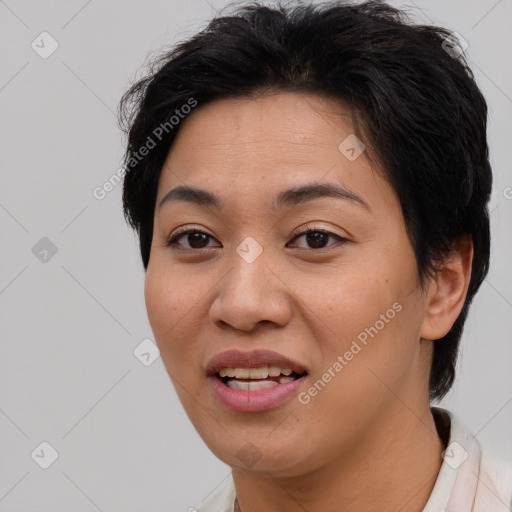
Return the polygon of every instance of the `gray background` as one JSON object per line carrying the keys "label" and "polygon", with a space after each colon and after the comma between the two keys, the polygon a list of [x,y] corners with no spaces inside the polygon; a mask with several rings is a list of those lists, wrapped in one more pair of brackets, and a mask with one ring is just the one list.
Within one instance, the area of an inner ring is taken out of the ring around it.
{"label": "gray background", "polygon": [[[160,358],[147,367],[132,352],[145,338],[152,338],[143,300],[143,271],[136,238],[122,219],[120,184],[100,201],[93,196],[94,188],[102,185],[120,167],[123,141],[114,116],[120,97],[149,54],[193,34],[226,3],[202,0],[137,2],[133,1],[37,1],[0,0],[1,67],[0,71],[1,147],[0,228],[1,232],[0,301],[1,350],[0,363],[0,511],[179,511],[197,505],[229,475],[229,468],[212,455],[192,427],[178,401]],[[395,5],[414,7],[417,17],[458,31],[469,44],[469,57],[478,82],[488,100],[491,115],[489,133],[495,183],[491,206],[493,241],[491,270],[476,299],[466,326],[456,388],[443,402],[467,424],[490,454],[512,459],[512,390],[511,361],[512,297],[510,257],[512,253],[512,184],[510,147],[512,102],[512,0],[419,0]],[[44,60],[30,45],[45,30],[58,42],[58,49]],[[52,456],[41,442],[46,441],[58,452],[58,459],[46,470],[39,467]],[[53,256],[47,240],[39,241],[46,236],[58,250]]]}

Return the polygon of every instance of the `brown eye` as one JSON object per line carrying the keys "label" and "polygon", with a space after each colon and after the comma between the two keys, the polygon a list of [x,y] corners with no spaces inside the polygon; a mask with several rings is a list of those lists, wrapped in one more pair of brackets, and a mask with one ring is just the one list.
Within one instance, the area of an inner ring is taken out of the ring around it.
{"label": "brown eye", "polygon": [[[171,246],[176,244],[186,249],[202,249],[207,247],[209,241],[214,238],[210,235],[201,231],[195,230],[186,230],[178,233],[172,236],[166,243],[166,245]],[[185,237],[189,245],[184,247],[177,242]]]}
{"label": "brown eye", "polygon": [[329,239],[329,235],[322,232],[317,231],[315,232],[311,232],[306,234],[306,239],[308,244],[313,248],[321,248],[325,246]]}
{"label": "brown eye", "polygon": [[347,240],[333,233],[324,230],[314,229],[310,229],[296,236],[294,240],[304,237],[309,247],[298,247],[301,248],[322,249],[329,246],[326,245],[329,239],[332,238],[338,240],[339,242],[343,242],[347,241]]}

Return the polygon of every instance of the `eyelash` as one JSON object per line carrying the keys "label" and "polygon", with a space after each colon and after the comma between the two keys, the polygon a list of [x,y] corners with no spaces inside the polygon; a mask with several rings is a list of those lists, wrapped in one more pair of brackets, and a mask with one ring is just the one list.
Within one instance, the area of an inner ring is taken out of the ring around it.
{"label": "eyelash", "polygon": [[[194,233],[199,233],[207,236],[211,238],[215,238],[213,236],[200,230],[196,229],[184,229],[179,231],[172,236],[166,240],[166,246],[172,246],[182,237],[189,234]],[[316,233],[318,232],[323,233],[337,239],[340,243],[345,243],[349,240],[326,230],[315,228],[310,228],[306,230],[299,232],[294,232],[294,236],[293,240],[302,236],[306,235],[310,233]],[[333,244],[329,246],[317,249],[309,248],[311,249],[300,248],[298,249],[306,250],[310,250],[318,252],[321,251],[326,251],[337,244]],[[188,248],[184,248],[184,250],[199,251],[211,248],[209,247],[205,247],[200,249]]]}

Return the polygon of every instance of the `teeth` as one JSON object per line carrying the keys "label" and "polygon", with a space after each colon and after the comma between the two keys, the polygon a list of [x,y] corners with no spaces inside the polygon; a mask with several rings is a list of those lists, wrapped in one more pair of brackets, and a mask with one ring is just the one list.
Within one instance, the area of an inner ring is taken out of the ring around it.
{"label": "teeth", "polygon": [[266,379],[268,376],[268,367],[263,367],[259,368],[251,368],[250,371],[250,378],[253,379]]}
{"label": "teeth", "polygon": [[276,366],[269,366],[268,369],[268,376],[273,377],[278,377],[281,373],[281,368]]}
{"label": "teeth", "polygon": [[272,387],[276,386],[280,384],[284,384],[295,380],[295,378],[290,376],[281,376],[276,383],[276,381],[263,380],[251,382],[233,379],[226,382],[227,386],[233,389],[240,390],[254,391],[258,390]]}
{"label": "teeth", "polygon": [[285,369],[275,366],[264,366],[257,368],[222,368],[219,372],[220,377],[226,377],[242,379],[265,379],[268,377],[277,377],[281,375],[290,376],[293,370],[289,369]]}
{"label": "teeth", "polygon": [[231,388],[239,390],[255,391],[258,390],[273,387],[279,385],[277,382],[273,381],[249,382],[242,381],[238,381],[234,379],[227,382],[226,384]]}
{"label": "teeth", "polygon": [[250,377],[250,369],[246,368],[236,368],[235,371],[235,377],[239,379],[246,379]]}

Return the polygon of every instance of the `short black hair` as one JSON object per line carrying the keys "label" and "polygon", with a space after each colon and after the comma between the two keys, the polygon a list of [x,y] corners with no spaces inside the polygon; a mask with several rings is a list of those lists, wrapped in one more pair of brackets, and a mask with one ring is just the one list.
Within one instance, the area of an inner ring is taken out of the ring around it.
{"label": "short black hair", "polygon": [[192,101],[200,106],[218,99],[255,96],[267,92],[289,91],[314,93],[339,100],[351,108],[356,133],[379,163],[379,170],[391,185],[399,198],[409,238],[416,257],[419,281],[423,285],[427,276],[432,276],[461,236],[471,235],[474,246],[470,285],[463,308],[451,329],[443,338],[435,340],[430,376],[430,399],[441,399],[453,385],[459,343],[470,304],[488,271],[490,247],[490,232],[488,206],[493,183],[486,136],[487,104],[476,83],[456,34],[446,29],[412,22],[403,11],[376,0],[357,4],[331,0],[322,4],[280,3],[270,6],[253,3],[240,5],[230,14],[215,17],[206,27],[189,39],[179,43],[153,60],[145,77],[138,80],[122,97],[119,106],[119,122],[128,139],[124,160],[123,208],[126,220],[138,232],[143,265],[147,270],[153,231],[153,221],[159,176],[179,127],[168,121]]}

